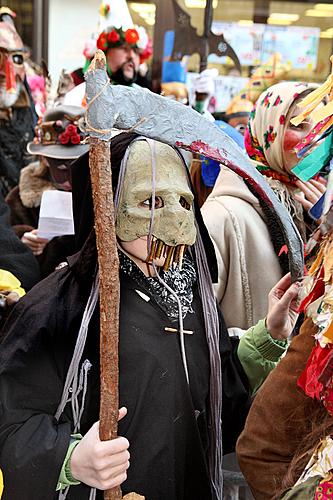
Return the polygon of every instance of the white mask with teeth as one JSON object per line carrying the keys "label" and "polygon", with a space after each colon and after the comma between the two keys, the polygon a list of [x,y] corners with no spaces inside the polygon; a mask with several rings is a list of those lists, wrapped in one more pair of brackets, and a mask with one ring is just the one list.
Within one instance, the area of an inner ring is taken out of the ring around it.
{"label": "white mask with teeth", "polygon": [[[120,194],[117,212],[116,229],[117,236],[120,240],[128,242],[147,235],[151,232],[152,236],[168,246],[173,247],[180,245],[192,245],[196,238],[195,219],[193,209],[193,195],[188,184],[188,179],[184,164],[178,153],[170,146],[157,141],[150,141],[153,146],[153,153],[150,145],[147,140],[137,140],[130,145],[123,185]],[[151,216],[151,207],[153,190],[152,173],[155,169],[155,204],[151,230],[150,232]],[[156,166],[153,170],[153,160]]]}

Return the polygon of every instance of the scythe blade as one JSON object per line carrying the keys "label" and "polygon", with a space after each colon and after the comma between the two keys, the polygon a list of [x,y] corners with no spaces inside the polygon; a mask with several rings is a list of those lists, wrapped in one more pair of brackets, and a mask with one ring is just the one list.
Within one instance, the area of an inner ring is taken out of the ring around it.
{"label": "scythe blade", "polygon": [[[110,85],[108,75],[104,69],[97,69],[94,74],[88,73],[86,78],[88,107],[87,116],[87,128],[91,136],[106,140],[111,138],[111,129],[130,130],[149,138],[153,139],[197,153],[202,154],[209,158],[219,161],[234,171],[244,179],[266,204],[273,221],[279,224],[288,248],[289,267],[294,281],[301,278],[303,274],[303,244],[300,236],[288,212],[279,201],[262,176],[254,167],[246,155],[229,136],[194,110],[178,102],[169,100],[146,89],[128,87],[117,85]],[[105,57],[102,52],[98,51],[97,57]]]}

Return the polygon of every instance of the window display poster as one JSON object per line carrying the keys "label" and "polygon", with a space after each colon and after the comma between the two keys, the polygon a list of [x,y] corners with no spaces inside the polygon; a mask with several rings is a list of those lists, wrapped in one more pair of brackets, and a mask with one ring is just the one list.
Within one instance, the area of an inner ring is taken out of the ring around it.
{"label": "window display poster", "polygon": [[271,26],[264,31],[262,50],[262,61],[267,61],[271,55],[277,52],[282,55],[282,62],[290,62],[293,69],[306,69],[311,70],[315,69],[317,62],[318,49],[320,33],[320,28],[290,27],[275,27]]}
{"label": "window display poster", "polygon": [[[254,24],[250,26],[240,26],[236,23],[231,23],[213,22],[212,27],[212,31],[217,35],[223,33],[224,37],[234,49],[238,56],[242,65],[247,66],[256,66],[261,64],[267,62],[271,55],[278,52],[282,57],[281,63],[291,63],[293,69],[304,69],[311,70],[315,68],[317,63],[320,29],[315,27],[285,26],[278,26],[262,24]],[[218,56],[211,54],[208,60],[212,63],[225,63],[227,58]]]}

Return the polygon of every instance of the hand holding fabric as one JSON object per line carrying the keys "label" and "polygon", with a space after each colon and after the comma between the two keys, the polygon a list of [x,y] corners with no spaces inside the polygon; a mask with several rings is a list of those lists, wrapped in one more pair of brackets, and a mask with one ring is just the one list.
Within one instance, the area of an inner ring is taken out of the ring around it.
{"label": "hand holding fabric", "polygon": [[300,283],[295,283],[291,284],[291,277],[289,272],[288,274],[281,278],[280,280],[270,292],[268,296],[268,312],[266,320],[267,329],[272,338],[276,340],[286,340],[292,332],[298,317],[298,294],[300,287]]}
{"label": "hand holding fabric", "polygon": [[32,230],[32,231],[24,233],[21,239],[21,240],[32,252],[35,256],[41,255],[43,252],[45,247],[49,240],[44,238],[38,237],[37,234],[37,229]]}
{"label": "hand holding fabric", "polygon": [[[119,437],[108,441],[100,441],[99,434],[99,422],[96,422],[85,435],[73,451],[70,461],[71,474],[76,479],[90,486],[102,490],[107,490],[118,486],[126,480],[127,476],[126,472],[129,467],[129,459],[130,455],[128,451],[129,443],[127,439],[123,437]],[[125,416],[127,412],[126,408],[119,409],[119,420]]]}
{"label": "hand holding fabric", "polygon": [[326,185],[324,182],[312,179],[307,182],[302,182],[301,180],[297,180],[296,183],[297,187],[301,190],[301,194],[294,194],[295,199],[299,201],[302,205],[305,210],[310,210],[317,202],[326,191]]}

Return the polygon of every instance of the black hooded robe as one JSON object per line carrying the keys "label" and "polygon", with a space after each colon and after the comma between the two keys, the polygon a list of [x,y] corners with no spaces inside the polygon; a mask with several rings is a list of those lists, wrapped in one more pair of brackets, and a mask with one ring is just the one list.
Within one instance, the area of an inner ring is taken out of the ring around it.
{"label": "black hooded robe", "polygon": [[[77,161],[73,169],[73,207],[78,249],[86,241],[81,251],[69,260],[69,266],[54,272],[18,303],[6,326],[0,350],[0,464],[4,477],[4,492],[2,500],[51,500],[58,497],[55,491],[59,475],[73,431],[71,408],[68,403],[58,423],[54,417],[59,404],[83,313],[90,291],[97,260],[96,247],[91,230],[93,226],[93,213],[87,154]],[[186,335],[185,341],[190,383],[188,387],[181,357],[178,333],[166,333],[164,327],[175,327],[149,291],[128,275],[120,271],[120,305],[119,360],[120,379],[119,392],[120,406],[127,406],[128,414],[119,424],[119,434],[127,437],[130,443],[131,463],[127,479],[122,486],[123,494],[133,491],[145,496],[145,500],[214,500],[207,469],[209,388],[209,357],[201,303],[197,285],[193,286],[193,313],[188,313],[184,320],[184,329],[194,331],[193,335]],[[230,337],[220,316],[220,347],[222,368],[223,436],[224,453],[230,453],[243,427],[249,405],[248,381],[236,353],[238,342]],[[80,432],[84,435],[99,418],[99,317],[98,305],[90,323],[85,349],[81,361],[88,359],[91,364]],[[135,134],[120,134],[112,140],[112,158],[113,180],[116,186],[119,166],[127,146],[135,138]],[[214,281],[217,268],[213,246],[202,220],[200,212],[195,206],[195,214],[203,240],[211,274]],[[68,500],[89,500],[90,488],[83,484],[70,487]],[[103,499],[103,492],[97,492],[97,499]],[[137,290],[149,297],[147,302]]]}
{"label": "black hooded robe", "polygon": [[[145,500],[213,500],[207,468],[208,427],[207,420],[209,385],[209,359],[201,303],[196,284],[193,289],[194,297],[192,305],[195,314],[187,314],[184,321],[184,329],[194,331],[185,340],[190,382],[188,387],[181,358],[178,333],[165,333],[165,326],[175,326],[151,296],[147,302],[136,291],[149,295],[148,291],[120,272],[121,294],[120,327],[120,406],[127,406],[128,414],[119,424],[119,434],[127,437],[130,443],[131,463],[127,479],[122,488],[124,494],[133,491],[145,496]],[[90,289],[84,275],[79,275],[77,269],[78,255],[69,259],[70,265],[53,273],[19,302],[7,324],[0,355],[0,464],[4,477],[4,489],[3,500],[45,500],[57,498],[55,491],[60,471],[73,431],[71,411],[69,403],[58,423],[54,417],[59,403],[83,312]],[[249,399],[246,377],[235,352],[237,345],[228,335],[221,317],[221,354],[223,385],[223,436],[225,453],[231,452],[245,421]],[[88,359],[92,365],[88,377],[88,387],[80,430],[83,435],[99,417],[99,328],[98,305],[90,324],[87,341],[81,361]],[[71,500],[88,500],[90,488],[82,484],[70,488],[67,498]],[[97,498],[102,499],[102,492],[97,492]]]}

